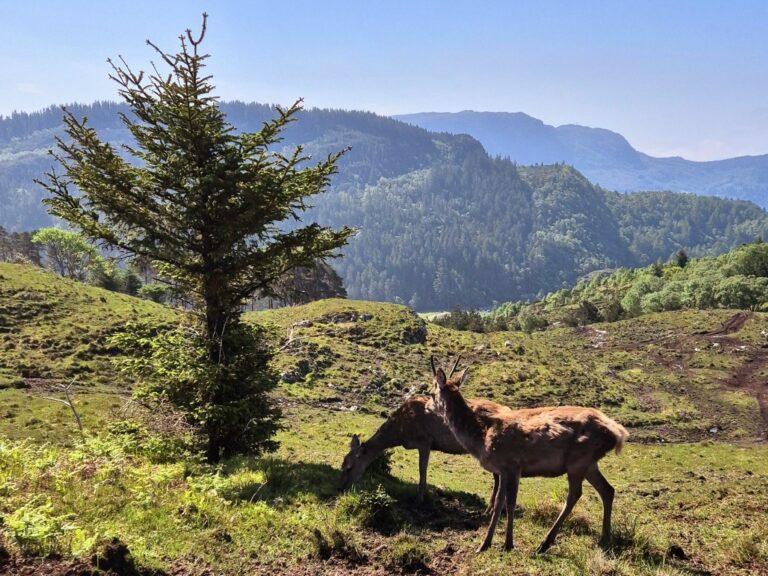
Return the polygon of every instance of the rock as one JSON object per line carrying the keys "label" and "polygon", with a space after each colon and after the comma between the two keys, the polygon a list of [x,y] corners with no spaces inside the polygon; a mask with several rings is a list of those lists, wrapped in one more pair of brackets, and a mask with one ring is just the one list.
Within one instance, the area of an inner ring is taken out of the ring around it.
{"label": "rock", "polygon": [[341,323],[353,322],[357,321],[358,317],[357,313],[354,311],[345,311],[326,315],[319,320],[323,322],[328,322],[336,324]]}
{"label": "rock", "polygon": [[298,361],[294,368],[281,373],[280,377],[283,382],[290,383],[296,383],[304,380],[307,374],[311,372],[312,368],[309,360],[303,359]]}
{"label": "rock", "polygon": [[305,327],[312,327],[314,324],[311,320],[307,319],[303,319],[293,324],[294,327],[304,328]]}
{"label": "rock", "polygon": [[512,341],[508,340],[506,340],[503,345],[506,348],[512,348],[513,346],[513,345]]}
{"label": "rock", "polygon": [[374,315],[366,313],[361,315],[360,318],[361,321],[368,321],[372,319]]}
{"label": "rock", "polygon": [[409,344],[421,344],[425,343],[427,335],[427,330],[426,326],[418,326],[413,328],[407,328],[403,331],[402,338],[404,343]]}

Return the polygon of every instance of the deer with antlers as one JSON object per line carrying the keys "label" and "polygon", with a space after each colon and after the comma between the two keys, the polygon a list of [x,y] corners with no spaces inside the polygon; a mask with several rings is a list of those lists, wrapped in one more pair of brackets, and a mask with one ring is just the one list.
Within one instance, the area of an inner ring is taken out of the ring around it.
{"label": "deer with antlers", "polygon": [[628,436],[625,428],[598,410],[586,407],[564,406],[514,410],[477,411],[463,397],[459,387],[467,377],[467,369],[456,375],[447,376],[441,368],[436,369],[432,358],[434,380],[433,399],[426,408],[441,415],[460,444],[478,460],[482,467],[498,476],[498,486],[495,492],[490,523],[485,537],[477,552],[484,551],[490,546],[501,511],[505,504],[508,517],[504,550],[513,549],[513,514],[521,477],[554,477],[567,474],[569,488],[565,505],[537,551],[542,554],[552,545],[563,523],[581,496],[583,479],[587,480],[598,492],[603,504],[602,542],[607,543],[609,539],[614,490],[598,468],[598,461],[612,449],[619,453]]}
{"label": "deer with antlers", "polygon": [[[432,450],[450,454],[466,454],[467,450],[454,436],[442,417],[433,411],[427,411],[426,406],[431,398],[423,396],[414,396],[405,401],[379,428],[369,440],[362,443],[357,435],[353,435],[349,451],[343,460],[339,486],[339,490],[347,490],[360,479],[367,468],[384,450],[401,446],[407,449],[417,449],[419,453],[419,481],[417,501],[422,502],[426,491],[428,462]],[[473,409],[483,413],[509,409],[485,400],[467,400]],[[494,484],[489,506],[486,512],[490,512],[496,494],[498,479],[494,473]],[[450,378],[458,367],[459,357],[448,374]]]}

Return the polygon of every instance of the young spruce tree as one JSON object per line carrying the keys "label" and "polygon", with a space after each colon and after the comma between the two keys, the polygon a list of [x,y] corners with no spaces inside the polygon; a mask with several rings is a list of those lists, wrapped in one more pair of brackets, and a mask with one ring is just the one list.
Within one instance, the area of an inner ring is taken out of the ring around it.
{"label": "young spruce tree", "polygon": [[341,152],[310,166],[300,146],[287,155],[270,150],[301,108],[301,100],[286,109],[277,108],[276,117],[256,133],[236,133],[219,108],[210,76],[203,72],[208,55],[198,52],[205,35],[207,17],[204,13],[201,34],[195,39],[189,30],[180,37],[180,52],[171,54],[147,40],[167,68],[166,72],[152,63],[152,73],[134,72],[121,57],[119,65],[109,60],[120,95],[132,110],[121,118],[136,142],[123,150],[136,161],[129,162],[82,120],[65,111],[64,121],[69,140],[57,139],[58,150],[51,152],[63,169],[63,175],[52,170],[40,184],[48,190],[50,212],[77,227],[88,238],[155,262],[192,298],[200,320],[199,340],[202,351],[194,379],[180,366],[155,372],[184,372],[181,378],[165,377],[165,396],[187,413],[189,420],[205,434],[207,456],[213,461],[224,455],[262,451],[275,446],[269,439],[278,426],[279,413],[266,396],[277,380],[267,367],[268,355],[258,332],[240,321],[240,304],[254,292],[271,295],[275,281],[292,268],[312,266],[317,258],[326,258],[346,243],[353,230],[335,230],[300,222],[307,198],[326,190]]}

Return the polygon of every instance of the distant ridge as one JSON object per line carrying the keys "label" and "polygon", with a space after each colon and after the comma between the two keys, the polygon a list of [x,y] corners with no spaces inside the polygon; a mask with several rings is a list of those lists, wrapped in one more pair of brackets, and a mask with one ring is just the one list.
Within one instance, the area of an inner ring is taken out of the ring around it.
{"label": "distant ridge", "polygon": [[623,136],[609,130],[570,124],[554,127],[524,113],[462,111],[455,113],[431,112],[397,115],[393,118],[433,131],[468,134],[480,141],[490,154],[506,157],[521,164],[548,164],[564,162],[575,167],[590,180],[608,189],[624,192],[650,190],[664,190],[749,200],[763,207],[768,207],[768,155],[746,156],[707,162],[690,161],[679,157],[656,158],[635,150]]}

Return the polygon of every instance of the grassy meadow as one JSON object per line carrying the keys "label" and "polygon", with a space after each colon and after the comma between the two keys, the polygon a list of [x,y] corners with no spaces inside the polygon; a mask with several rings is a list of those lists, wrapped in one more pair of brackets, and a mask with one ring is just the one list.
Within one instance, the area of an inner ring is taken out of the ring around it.
{"label": "grassy meadow", "polygon": [[[109,345],[109,336],[133,320],[171,325],[181,314],[162,306],[67,281],[33,268],[0,263],[0,571],[15,575],[37,566],[40,574],[91,567],[93,552],[116,538],[128,547],[136,564],[125,570],[146,574],[598,574],[603,575],[768,574],[768,449],[759,399],[768,373],[768,314],[752,313],[733,323],[734,310],[664,312],[615,323],[524,334],[517,332],[482,334],[453,331],[426,323],[404,306],[332,299],[292,308],[246,314],[247,320],[267,326],[278,352],[274,364],[284,378],[275,397],[286,413],[278,452],[261,458],[236,458],[212,467],[193,458],[173,458],[119,422],[131,417],[131,386],[113,365],[123,352]],[[430,354],[444,360],[460,352],[471,365],[465,395],[488,398],[515,407],[570,403],[596,406],[628,427],[632,438],[620,456],[609,454],[600,467],[616,489],[612,545],[599,547],[601,504],[589,485],[550,552],[539,557],[533,553],[557,514],[566,494],[566,479],[523,479],[515,521],[515,551],[501,553],[502,529],[489,552],[474,555],[488,519],[483,514],[492,482],[471,457],[432,453],[427,502],[416,504],[417,453],[399,448],[391,452],[388,466],[377,466],[353,492],[337,495],[338,470],[353,432],[369,436],[407,395],[428,390]],[[73,381],[74,399],[87,435],[83,443],[68,407],[45,398],[61,397],[55,386]]]}

